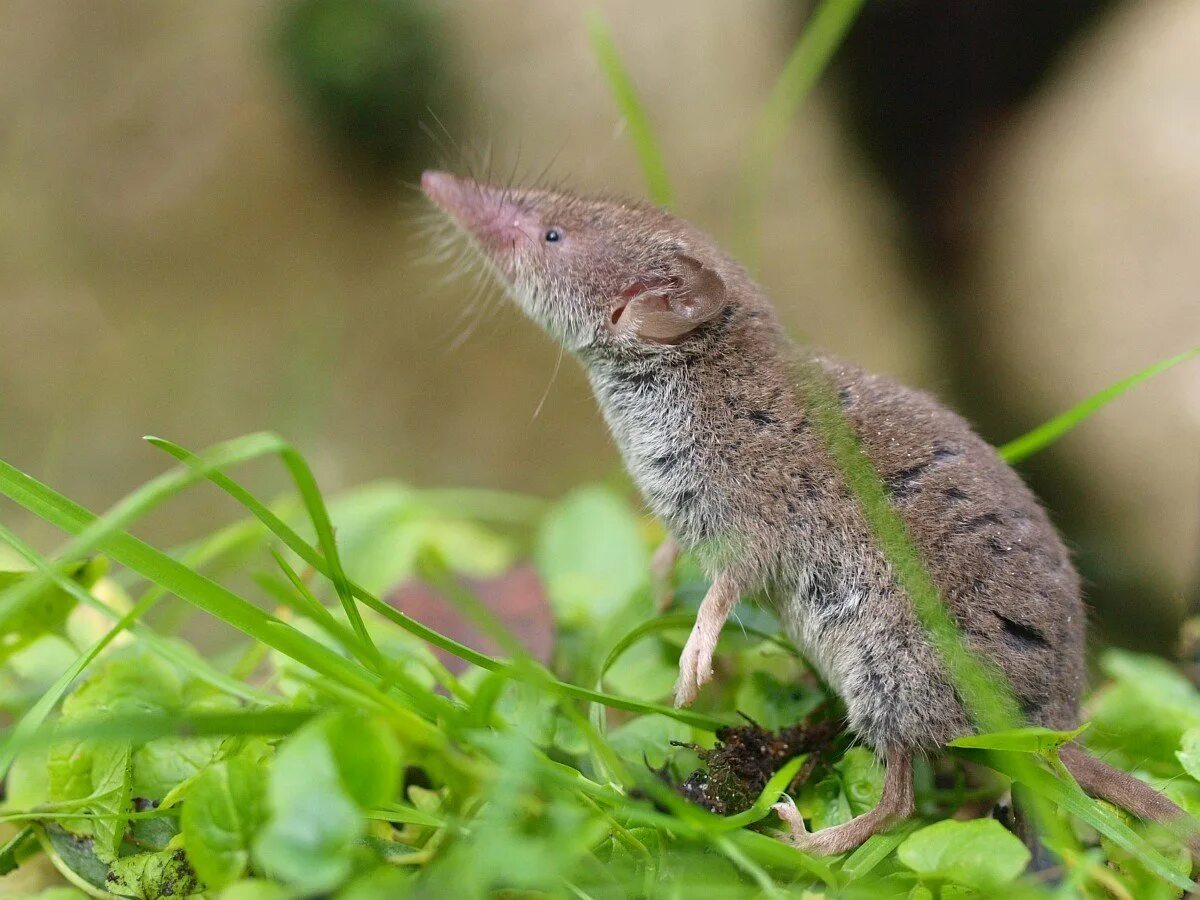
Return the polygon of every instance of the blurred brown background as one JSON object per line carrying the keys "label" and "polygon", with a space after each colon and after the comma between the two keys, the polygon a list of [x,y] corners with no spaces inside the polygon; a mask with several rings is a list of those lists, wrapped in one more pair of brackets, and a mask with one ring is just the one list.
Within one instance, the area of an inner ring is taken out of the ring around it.
{"label": "blurred brown background", "polygon": [[[165,465],[138,437],[153,432],[195,447],[257,429],[278,429],[308,452],[328,489],[388,475],[423,484],[475,484],[552,494],[613,471],[618,461],[576,368],[565,363],[536,419],[558,351],[510,309],[464,317],[465,288],[422,260],[413,177],[462,145],[490,149],[498,177],[551,175],[579,188],[641,193],[638,165],[587,43],[583,5],[539,0],[420,2],[416,0],[8,0],[0,3],[0,455],[91,507],[104,507]],[[762,279],[797,334],[935,391],[971,416],[987,438],[1000,443],[1134,370],[1200,342],[1200,5],[1191,0],[869,0],[841,55],[799,116],[779,161],[765,222]],[[1105,638],[1166,649],[1200,579],[1200,365],[1188,365],[1122,399],[1025,468],[1077,550]],[[804,2],[626,1],[599,3],[660,135],[684,214],[727,239],[733,179],[755,117],[809,12]],[[157,540],[178,541],[208,522],[204,493],[147,526]]]}

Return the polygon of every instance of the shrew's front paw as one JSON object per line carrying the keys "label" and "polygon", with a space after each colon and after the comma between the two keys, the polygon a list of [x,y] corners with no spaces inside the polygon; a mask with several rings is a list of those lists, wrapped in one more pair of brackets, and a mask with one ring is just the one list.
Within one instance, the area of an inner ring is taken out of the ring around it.
{"label": "shrew's front paw", "polygon": [[701,687],[710,681],[713,675],[713,658],[716,640],[694,628],[680,656],[679,673],[675,688],[675,704],[677,708],[689,705],[695,700]]}

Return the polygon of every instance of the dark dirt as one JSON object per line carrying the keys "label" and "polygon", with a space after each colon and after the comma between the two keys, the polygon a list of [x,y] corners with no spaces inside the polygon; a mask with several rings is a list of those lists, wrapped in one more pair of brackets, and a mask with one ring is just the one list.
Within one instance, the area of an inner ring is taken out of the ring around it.
{"label": "dark dirt", "polygon": [[722,816],[733,815],[750,808],[778,769],[795,756],[806,753],[810,754],[786,790],[790,794],[812,777],[818,768],[828,765],[827,759],[836,739],[846,729],[846,723],[838,718],[823,718],[818,711],[803,722],[776,732],[768,730],[749,720],[745,726],[723,728],[716,733],[717,743],[711,750],[696,749],[705,765],[681,783],[675,783],[664,773],[659,774],[684,798]]}

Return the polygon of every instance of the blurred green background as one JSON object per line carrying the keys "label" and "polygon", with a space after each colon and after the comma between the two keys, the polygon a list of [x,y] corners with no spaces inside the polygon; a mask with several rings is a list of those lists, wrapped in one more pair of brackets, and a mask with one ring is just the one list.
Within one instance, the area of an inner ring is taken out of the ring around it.
{"label": "blurred green background", "polygon": [[[422,257],[421,204],[411,184],[425,165],[488,165],[499,179],[549,176],[577,188],[641,194],[639,167],[588,44],[583,4],[530,0],[261,0],[4,0],[0,15],[0,455],[89,506],[104,508],[165,464],[138,436],[153,432],[195,447],[252,430],[277,429],[306,450],[330,490],[385,476],[422,484],[481,485],[552,495],[615,471],[619,462],[578,371],[566,363],[554,381],[558,348],[501,303],[471,312],[467,288]],[[764,222],[761,278],[795,334],[939,393],[1000,443],[1126,374],[1200,342],[1200,5],[1193,1],[1013,0],[869,0],[832,70],[800,114],[780,158]],[[1024,467],[1079,554],[1102,640],[1168,650],[1200,580],[1200,367],[1193,363],[1138,389]],[[663,144],[683,213],[727,241],[733,180],[757,113],[810,11],[804,2],[599,2]],[[143,527],[158,542],[182,541],[233,508],[198,490]],[[52,537],[4,506],[0,515],[47,544]]]}

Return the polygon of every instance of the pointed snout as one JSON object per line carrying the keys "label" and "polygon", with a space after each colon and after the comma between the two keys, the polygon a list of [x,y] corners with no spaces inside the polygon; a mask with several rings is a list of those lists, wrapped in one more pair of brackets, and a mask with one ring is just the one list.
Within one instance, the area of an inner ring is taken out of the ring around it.
{"label": "pointed snout", "polygon": [[461,205],[463,192],[459,180],[449,173],[436,170],[426,170],[421,177],[421,188],[427,197],[446,212],[451,213],[455,207]]}
{"label": "pointed snout", "polygon": [[421,177],[421,187],[426,196],[462,228],[470,233],[484,246],[495,251],[512,247],[517,239],[529,236],[529,222],[524,221],[527,217],[513,200],[512,194],[494,186],[482,184],[441,171],[427,169]]}

